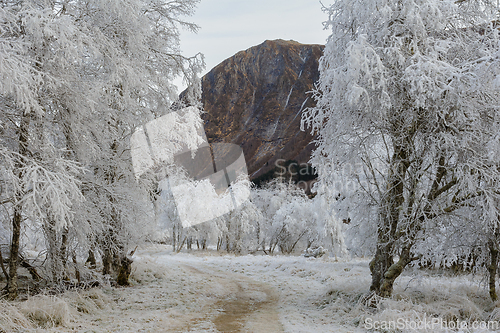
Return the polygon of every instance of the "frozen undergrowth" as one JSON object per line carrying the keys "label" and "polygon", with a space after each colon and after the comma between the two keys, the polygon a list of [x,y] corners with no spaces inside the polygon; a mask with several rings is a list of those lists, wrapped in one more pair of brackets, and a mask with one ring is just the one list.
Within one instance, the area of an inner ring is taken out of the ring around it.
{"label": "frozen undergrowth", "polygon": [[19,302],[12,302],[0,301],[0,332],[22,331],[29,329],[36,329],[45,330],[60,327],[67,327],[71,326],[71,321],[78,312],[90,314],[95,314],[100,309],[104,308],[111,303],[106,297],[101,289],[92,289],[87,291],[73,292],[68,292],[63,295],[57,296],[38,295]]}
{"label": "frozen undergrowth", "polygon": [[[479,321],[500,320],[500,311],[492,304],[484,287],[467,275],[452,277],[418,271],[410,272],[400,278],[391,299],[373,299],[376,308],[366,306],[370,277],[367,260],[335,261],[331,258],[311,258],[284,256],[243,256],[221,255],[211,252],[198,252],[174,254],[167,247],[154,247],[137,252],[132,273],[132,288],[98,288],[77,292],[68,292],[57,297],[40,295],[23,302],[0,302],[0,326],[4,332],[66,332],[70,331],[87,332],[216,332],[216,319],[225,300],[231,300],[242,285],[259,297],[265,297],[264,291],[272,290],[278,300],[272,304],[276,311],[284,331],[289,332],[366,332],[364,325],[366,320],[393,322],[400,320],[417,321],[425,319],[440,318],[445,321]],[[382,330],[379,332],[488,332],[488,330],[449,330],[434,327],[430,329]]]}

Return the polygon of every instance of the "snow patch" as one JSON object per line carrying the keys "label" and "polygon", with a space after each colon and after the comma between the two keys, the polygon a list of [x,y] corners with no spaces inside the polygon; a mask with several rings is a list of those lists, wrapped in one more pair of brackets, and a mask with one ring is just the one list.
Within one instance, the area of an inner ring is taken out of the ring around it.
{"label": "snow patch", "polygon": [[287,97],[287,99],[285,105],[283,109],[285,110],[288,105],[289,101],[290,98],[293,91],[293,85],[292,88],[291,88]]}

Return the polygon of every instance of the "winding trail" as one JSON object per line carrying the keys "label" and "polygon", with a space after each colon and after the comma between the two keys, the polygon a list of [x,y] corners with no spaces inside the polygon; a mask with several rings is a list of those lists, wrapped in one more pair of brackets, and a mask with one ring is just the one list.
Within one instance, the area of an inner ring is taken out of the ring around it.
{"label": "winding trail", "polygon": [[215,302],[205,318],[193,320],[187,327],[188,331],[191,331],[202,322],[211,321],[218,332],[229,332],[233,333],[246,332],[284,332],[277,310],[278,296],[274,289],[271,286],[264,283],[255,281],[243,275],[235,273],[208,271],[203,267],[204,271],[189,265],[184,265],[184,267],[194,274],[206,274],[219,283],[226,289],[231,291],[228,296]]}
{"label": "winding trail", "polygon": [[[353,316],[344,317],[351,305],[344,302],[332,302],[324,295],[331,290],[347,290],[356,295],[361,291],[359,285],[369,285],[369,270],[367,261],[356,263],[338,263],[327,260],[309,260],[303,257],[273,256],[241,256],[221,255],[211,251],[173,254],[171,248],[162,246],[153,246],[136,252],[131,278],[132,285],[127,288],[99,288],[78,292],[69,292],[62,296],[64,302],[71,310],[71,323],[63,328],[40,329],[35,332],[85,332],[108,333],[112,332],[127,333],[216,333],[263,332],[267,333],[298,332],[354,333],[367,331],[353,324]],[[341,287],[334,287],[338,282],[344,283]]]}

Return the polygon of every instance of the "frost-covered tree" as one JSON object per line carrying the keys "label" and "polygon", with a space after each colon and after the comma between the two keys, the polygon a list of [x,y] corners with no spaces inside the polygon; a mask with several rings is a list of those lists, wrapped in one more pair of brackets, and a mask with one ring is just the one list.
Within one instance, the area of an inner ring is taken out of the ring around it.
{"label": "frost-covered tree", "polygon": [[336,199],[316,188],[317,192],[314,198],[308,202],[309,210],[309,218],[313,218],[312,228],[317,235],[317,239],[320,245],[329,249],[336,258],[343,257],[347,254],[347,250],[345,242],[345,235],[343,231],[343,223],[348,223],[346,218],[341,218],[335,208]]}
{"label": "frost-covered tree", "polygon": [[[288,254],[296,251],[318,246],[326,247],[336,256],[345,254],[340,224],[326,196],[319,194],[313,199],[308,198],[302,189],[292,184],[274,181],[261,188],[251,187],[249,200],[241,201],[237,208],[227,211],[211,220],[196,224],[184,223],[177,212],[177,207],[182,204],[192,210],[192,216],[207,215],[207,205],[203,201],[203,193],[196,195],[196,190],[185,191],[184,195],[173,195],[171,187],[187,183],[191,188],[203,180],[194,181],[188,178],[181,172],[170,172],[168,179],[161,182],[160,211],[160,225],[163,232],[161,239],[170,239],[175,252],[181,251],[185,245],[189,251],[195,245],[200,249],[205,249],[208,241],[216,245],[217,250],[224,250],[228,252],[239,253],[262,251],[268,255],[277,251]],[[236,198],[248,190],[250,181],[243,176],[231,185],[232,191]],[[221,196],[226,196],[232,192],[225,192]],[[214,203],[209,197],[208,203]]]}
{"label": "frost-covered tree", "polygon": [[[294,201],[295,199],[300,200],[305,199],[306,196],[302,190],[290,184],[284,183],[279,180],[273,180],[261,188],[253,188],[251,195],[251,200],[262,213],[263,217],[256,226],[256,234],[259,247],[266,253],[272,253],[278,245],[278,238],[280,234],[280,230],[285,227],[282,221],[275,224],[275,217],[280,208]],[[286,218],[286,213],[281,217]]]}
{"label": "frost-covered tree", "polygon": [[257,208],[252,202],[246,201],[241,206],[222,216],[219,220],[219,224],[220,242],[221,240],[220,246],[228,252],[240,254],[253,250],[257,246],[254,227],[262,218],[261,212]]}
{"label": "frost-covered tree", "polygon": [[[497,224],[497,192],[498,164],[489,152],[495,143],[498,126],[499,84],[498,34],[496,1],[377,0],[365,1],[340,1],[325,9],[329,14],[328,26],[333,30],[320,63],[320,79],[314,94],[318,106],[303,113],[303,124],[318,134],[318,146],[311,159],[318,172],[321,185],[330,189],[332,196],[340,195],[352,207],[364,207],[358,214],[363,221],[377,225],[375,254],[370,266],[372,277],[371,290],[380,296],[390,296],[396,279],[407,265],[418,258],[416,249],[439,219],[451,229],[453,219],[463,219],[464,208],[478,203],[479,197],[484,204],[475,223]],[[355,179],[354,187],[346,188],[345,181]],[[375,210],[377,218],[370,218]]]}
{"label": "frost-covered tree", "polygon": [[319,193],[312,199],[308,199],[303,190],[290,183],[284,183],[279,180],[274,180],[262,187],[252,189],[251,196],[251,202],[262,212],[262,219],[256,220],[255,228],[258,247],[266,253],[273,253],[276,249],[284,253],[290,253],[298,249],[304,250],[311,246],[323,246],[328,248],[336,255],[343,255],[344,247],[340,224],[329,200],[323,193]]}
{"label": "frost-covered tree", "polygon": [[127,247],[125,240],[131,241],[136,236],[145,234],[138,222],[133,228],[131,222],[137,221],[146,188],[130,184],[133,178],[127,140],[136,127],[170,111],[170,107],[176,100],[176,90],[171,82],[179,74],[192,84],[188,95],[194,99],[200,93],[197,75],[204,63],[201,57],[187,58],[180,55],[178,28],[182,26],[195,31],[198,26],[183,21],[182,17],[193,13],[197,0],[36,1],[27,1],[1,1],[0,8],[0,121],[1,130],[2,186],[1,201],[9,212],[11,222],[10,253],[8,288],[11,299],[17,295],[17,257],[20,244],[22,221],[42,228],[46,237],[48,256],[56,281],[70,249],[69,239],[78,240],[83,248],[98,243],[101,249],[123,257]]}

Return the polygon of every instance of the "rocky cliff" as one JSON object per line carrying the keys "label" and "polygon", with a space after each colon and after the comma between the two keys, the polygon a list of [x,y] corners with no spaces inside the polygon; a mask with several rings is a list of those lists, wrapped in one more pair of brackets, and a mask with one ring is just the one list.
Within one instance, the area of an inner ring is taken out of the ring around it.
{"label": "rocky cliff", "polygon": [[268,41],[240,52],[219,64],[203,77],[202,81],[205,129],[209,142],[224,142],[238,144],[243,148],[250,176],[254,179],[274,168],[280,160],[294,160],[301,164],[307,162],[314,146],[311,142],[313,138],[310,134],[300,131],[301,110],[314,105],[312,97],[308,92],[312,90],[314,82],[319,79],[318,61],[323,51],[324,45],[306,45],[293,41],[275,40]]}

